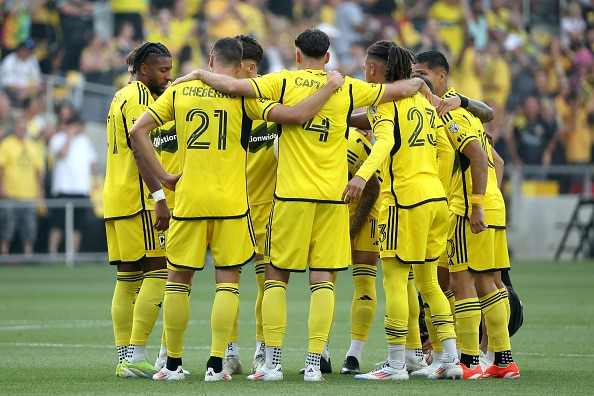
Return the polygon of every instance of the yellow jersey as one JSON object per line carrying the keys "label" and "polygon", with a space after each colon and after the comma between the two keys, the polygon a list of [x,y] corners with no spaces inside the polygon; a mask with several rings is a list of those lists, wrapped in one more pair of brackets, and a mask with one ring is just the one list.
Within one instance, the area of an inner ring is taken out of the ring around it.
{"label": "yellow jersey", "polygon": [[[463,108],[459,108],[447,113],[442,119],[445,125],[446,132],[455,150],[455,156],[450,187],[450,210],[457,215],[467,217],[471,215],[472,207],[470,203],[470,197],[472,193],[472,183],[470,161],[462,152],[468,143],[474,140],[478,141],[487,154],[488,158],[488,178],[484,201],[485,220],[489,226],[505,227],[505,204],[500,190],[498,186],[491,148],[482,123],[479,119]],[[451,86],[442,98],[447,98],[456,95],[456,90]]]}
{"label": "yellow jersey", "polygon": [[[345,76],[345,84],[334,93],[315,117],[301,125],[279,125],[278,150],[278,165],[276,185],[274,196],[281,200],[292,200],[335,203],[342,203],[341,194],[348,181],[348,167],[345,157],[347,150],[348,120],[353,109],[364,106],[376,105],[383,96],[384,86],[380,84],[369,84],[360,80]],[[273,100],[288,105],[295,105],[313,94],[327,82],[325,71],[304,69],[295,71],[285,70],[249,80],[253,85],[256,96]]]}
{"label": "yellow jersey", "polygon": [[250,135],[247,164],[247,180],[249,203],[254,205],[272,202],[276,178],[277,160],[274,151],[274,141],[277,136],[277,124],[258,120],[253,122],[252,130]]}
{"label": "yellow jersey", "polygon": [[173,218],[180,219],[238,218],[246,215],[248,211],[246,172],[247,151],[252,124],[251,119],[266,119],[269,111],[279,103],[266,100],[250,99],[229,95],[218,91],[200,81],[191,81],[170,87],[148,110],[159,126],[175,119],[178,148],[179,171],[183,173],[176,186]]}
{"label": "yellow jersey", "polygon": [[104,219],[109,220],[131,217],[137,214],[142,210],[150,210],[154,208],[154,203],[148,189],[142,179],[138,170],[131,147],[129,132],[133,125],[147,108],[154,100],[147,86],[139,81],[134,81],[115,93],[112,101],[107,119],[107,152],[106,173],[103,193]]}
{"label": "yellow jersey", "polygon": [[373,151],[358,173],[362,177],[367,180],[369,173],[380,167],[383,178],[381,189],[382,205],[410,208],[432,201],[446,200],[445,192],[438,175],[437,158],[436,111],[420,93],[416,93],[411,97],[367,108],[367,115],[377,140]]}

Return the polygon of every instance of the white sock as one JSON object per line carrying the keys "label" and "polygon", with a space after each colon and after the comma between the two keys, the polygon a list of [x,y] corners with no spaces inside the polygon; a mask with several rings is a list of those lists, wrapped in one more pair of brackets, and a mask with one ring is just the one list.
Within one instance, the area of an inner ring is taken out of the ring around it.
{"label": "white sock", "polygon": [[446,339],[442,341],[443,351],[443,362],[446,363],[453,363],[457,358],[456,339],[452,338],[448,339]]}
{"label": "white sock", "polygon": [[406,349],[405,352],[405,357],[406,361],[415,362],[417,362],[424,358],[423,357],[423,352],[421,348],[418,348],[414,349]]}
{"label": "white sock", "polygon": [[494,362],[495,356],[495,352],[491,350],[487,350],[486,357],[490,362]]}
{"label": "white sock", "polygon": [[130,345],[128,348],[127,359],[129,363],[136,363],[147,359],[146,354],[146,345]]}
{"label": "white sock", "polygon": [[435,368],[442,364],[442,360],[443,362],[442,356],[443,358],[443,352],[433,352],[432,354],[433,358],[432,362],[430,366],[430,367]]}
{"label": "white sock", "polygon": [[365,341],[358,340],[352,339],[350,344],[350,348],[346,354],[346,356],[352,356],[356,358],[360,363],[361,361],[362,350],[365,344]]}
{"label": "white sock", "polygon": [[225,358],[230,357],[238,358],[239,356],[239,352],[238,343],[236,342],[229,342],[227,348],[225,352]]}
{"label": "white sock", "polygon": [[167,355],[167,348],[166,346],[162,344],[160,348],[159,354],[158,357],[160,359],[166,359]]}
{"label": "white sock", "polygon": [[328,361],[330,357],[329,354],[329,341],[326,341],[326,343],[323,351],[321,356]]}
{"label": "white sock", "polygon": [[266,353],[265,342],[263,341],[256,341],[256,347],[254,355],[254,359],[259,356],[264,356]]}
{"label": "white sock", "polygon": [[266,367],[270,369],[274,369],[275,368],[277,364],[281,364],[281,358],[282,352],[281,347],[270,347],[266,346]]}
{"label": "white sock", "polygon": [[389,353],[388,358],[389,365],[393,368],[398,369],[403,369],[405,366],[405,345],[399,344],[388,344],[388,349]]}

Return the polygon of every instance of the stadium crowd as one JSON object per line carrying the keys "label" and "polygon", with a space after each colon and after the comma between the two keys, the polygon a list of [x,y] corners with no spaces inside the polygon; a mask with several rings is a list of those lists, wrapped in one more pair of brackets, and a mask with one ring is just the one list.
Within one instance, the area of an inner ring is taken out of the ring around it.
{"label": "stadium crowd", "polygon": [[[292,40],[304,27],[318,27],[332,38],[328,68],[363,80],[362,64],[367,46],[380,39],[392,40],[416,53],[430,49],[441,50],[454,67],[449,81],[461,92],[486,103],[495,111],[495,118],[487,126],[497,149],[508,165],[537,165],[590,164],[592,159],[592,140],[594,124],[594,6],[584,1],[567,1],[559,11],[558,26],[531,24],[528,16],[522,13],[522,3],[505,0],[444,0],[404,1],[382,0],[298,0],[276,1],[254,0],[138,0],[134,1],[100,0],[5,0],[0,2],[2,10],[0,105],[0,138],[14,133],[18,113],[25,112],[29,124],[24,138],[36,140],[44,158],[42,170],[47,176],[45,184],[33,183],[23,197],[3,187],[2,198],[29,199],[52,196],[50,176],[53,159],[47,145],[52,135],[64,131],[65,122],[44,108],[45,76],[60,76],[72,81],[84,81],[121,88],[128,80],[127,68],[124,58],[142,40],[165,43],[172,54],[174,78],[207,65],[209,48],[217,37],[249,34],[262,42],[264,57],[258,68],[261,74],[295,68]],[[527,173],[524,178],[553,179],[561,193],[581,192],[583,176],[550,174],[545,172]],[[70,106],[68,91],[56,89],[54,93],[57,105]]]}

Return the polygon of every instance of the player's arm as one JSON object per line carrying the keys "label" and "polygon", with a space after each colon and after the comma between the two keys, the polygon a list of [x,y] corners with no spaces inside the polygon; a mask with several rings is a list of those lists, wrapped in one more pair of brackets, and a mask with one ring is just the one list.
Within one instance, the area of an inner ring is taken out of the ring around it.
{"label": "player's arm", "polygon": [[[149,112],[145,111],[130,130],[130,136],[133,147],[135,147],[141,161],[144,165],[145,170],[149,172],[151,182],[156,181],[159,188],[161,184],[167,188],[174,191],[177,179],[172,179],[170,174],[166,171],[157,157],[150,138],[150,132],[158,126],[158,124]],[[151,186],[148,188],[152,191]],[[144,176],[141,171],[141,176]],[[174,180],[176,182],[171,183]]]}
{"label": "player's arm", "polygon": [[486,153],[478,140],[473,139],[463,147],[462,152],[469,160],[470,164],[472,184],[472,195],[469,200],[472,206],[472,210],[470,218],[470,226],[473,233],[479,233],[487,229],[487,225],[484,216],[483,202],[487,184],[488,172],[488,158]]}
{"label": "player's arm", "polygon": [[372,116],[374,120],[370,120],[373,126],[373,130],[376,140],[370,154],[356,174],[348,183],[342,195],[342,199],[347,202],[359,200],[361,196],[366,183],[375,173],[382,163],[389,155],[391,150],[394,145],[394,114],[393,105],[377,106],[377,112]]}
{"label": "player's arm", "polygon": [[357,236],[378,198],[380,190],[380,184],[377,176],[373,175],[366,184],[353,215],[350,225],[350,238],[353,239]]}
{"label": "player's arm", "polygon": [[439,101],[433,100],[433,105],[437,104],[436,108],[440,117],[444,116],[448,112],[457,108],[462,107],[478,118],[484,123],[487,123],[493,120],[494,116],[493,110],[486,104],[480,101],[462,96],[458,94],[449,98],[443,99]]}
{"label": "player's arm", "polygon": [[420,91],[427,97],[432,93],[426,83],[421,79],[417,77],[408,79],[400,80],[385,85],[385,89],[382,97],[379,103],[385,103],[406,98],[411,96],[418,91]]}
{"label": "player's arm", "polygon": [[183,82],[195,80],[199,80],[203,82],[218,91],[238,96],[252,97],[256,97],[255,91],[252,85],[249,81],[249,79],[239,79],[229,76],[215,73],[202,69],[198,69],[176,79],[172,84],[173,85]]}
{"label": "player's arm", "polygon": [[287,106],[280,104],[271,109],[267,116],[267,120],[273,122],[283,124],[302,124],[313,118],[321,110],[324,105],[330,98],[344,83],[344,78],[338,71],[331,71],[327,73],[328,81],[317,92],[294,106]]}
{"label": "player's arm", "polygon": [[371,125],[367,116],[365,113],[360,113],[352,115],[351,116],[349,120],[349,126],[352,127],[364,130],[369,130],[371,129]]}

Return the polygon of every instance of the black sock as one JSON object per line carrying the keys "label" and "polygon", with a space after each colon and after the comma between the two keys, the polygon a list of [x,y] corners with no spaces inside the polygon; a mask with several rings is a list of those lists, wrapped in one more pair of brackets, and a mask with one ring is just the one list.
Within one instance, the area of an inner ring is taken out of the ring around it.
{"label": "black sock", "polygon": [[171,371],[176,371],[178,367],[182,365],[182,358],[173,358],[168,356],[167,359],[166,368]]}
{"label": "black sock", "polygon": [[511,350],[507,350],[509,351],[495,352],[494,364],[498,366],[502,366],[502,367],[506,366],[513,361]]}
{"label": "black sock", "polygon": [[210,356],[208,361],[207,362],[207,368],[210,367],[214,370],[215,373],[219,373],[222,371],[223,367],[222,362],[223,364],[223,358],[219,357]]}

